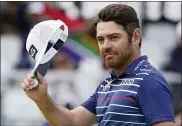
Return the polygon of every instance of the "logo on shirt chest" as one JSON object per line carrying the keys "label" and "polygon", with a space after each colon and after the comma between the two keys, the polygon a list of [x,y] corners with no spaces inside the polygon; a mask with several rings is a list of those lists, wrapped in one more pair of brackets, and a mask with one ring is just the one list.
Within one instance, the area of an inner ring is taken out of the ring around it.
{"label": "logo on shirt chest", "polygon": [[120,84],[133,84],[134,83],[134,79],[125,79],[121,80]]}
{"label": "logo on shirt chest", "polygon": [[111,84],[112,83],[107,81],[106,85],[103,87],[103,90],[105,90],[109,88],[110,88]]}

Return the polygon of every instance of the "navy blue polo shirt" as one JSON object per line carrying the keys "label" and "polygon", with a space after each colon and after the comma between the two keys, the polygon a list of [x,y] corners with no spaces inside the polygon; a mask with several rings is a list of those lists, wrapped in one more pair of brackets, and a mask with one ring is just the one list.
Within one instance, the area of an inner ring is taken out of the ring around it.
{"label": "navy blue polo shirt", "polygon": [[110,72],[111,76],[102,82],[98,87],[93,95],[89,97],[87,101],[86,101],[81,105],[88,110],[96,115],[97,119],[97,124],[100,126],[149,126],[156,122],[165,121],[174,121],[174,114],[173,109],[171,92],[166,80],[160,72],[149,63],[146,56],[142,56],[137,59],[123,72],[117,77],[114,70]]}

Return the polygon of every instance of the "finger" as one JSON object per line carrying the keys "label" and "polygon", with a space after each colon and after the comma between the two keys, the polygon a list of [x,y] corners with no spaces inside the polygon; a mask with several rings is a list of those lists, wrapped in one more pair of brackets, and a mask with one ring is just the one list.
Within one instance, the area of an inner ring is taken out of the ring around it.
{"label": "finger", "polygon": [[33,87],[30,83],[26,77],[24,80],[24,83],[27,89],[32,89]]}
{"label": "finger", "polygon": [[34,83],[33,74],[32,73],[28,73],[30,74],[27,74],[27,79],[31,86],[32,85],[33,87]]}
{"label": "finger", "polygon": [[28,90],[25,84],[22,82],[21,85],[21,86],[25,92],[26,91]]}

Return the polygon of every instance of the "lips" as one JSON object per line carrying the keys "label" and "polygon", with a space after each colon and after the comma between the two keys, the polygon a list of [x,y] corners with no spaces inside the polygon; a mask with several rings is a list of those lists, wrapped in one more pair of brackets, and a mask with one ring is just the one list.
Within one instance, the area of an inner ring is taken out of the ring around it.
{"label": "lips", "polygon": [[116,53],[108,53],[103,56],[105,57],[111,57],[116,55]]}
{"label": "lips", "polygon": [[110,56],[113,56],[115,54],[109,54],[104,57]]}

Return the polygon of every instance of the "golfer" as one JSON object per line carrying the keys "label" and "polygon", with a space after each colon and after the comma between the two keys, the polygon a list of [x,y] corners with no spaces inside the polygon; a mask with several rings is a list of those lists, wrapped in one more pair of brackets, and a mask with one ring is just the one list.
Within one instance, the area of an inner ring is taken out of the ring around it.
{"label": "golfer", "polygon": [[76,108],[72,110],[69,110],[64,107],[56,105],[49,95],[47,87],[48,83],[38,72],[36,77],[39,84],[36,88],[31,88],[34,83],[32,77],[32,72],[28,74],[21,84],[21,85],[28,97],[34,101],[42,113],[51,126],[90,126],[96,123],[100,126],[175,126],[171,92],[166,80],[158,70],[149,63],[147,56],[141,56],[140,48],[142,43],[141,32],[136,12],[132,7],[124,4],[112,4],[105,7],[100,11],[95,20],[96,39],[97,39],[101,57],[107,66],[112,69],[110,72],[110,76],[100,83],[95,91],[86,101]]}

